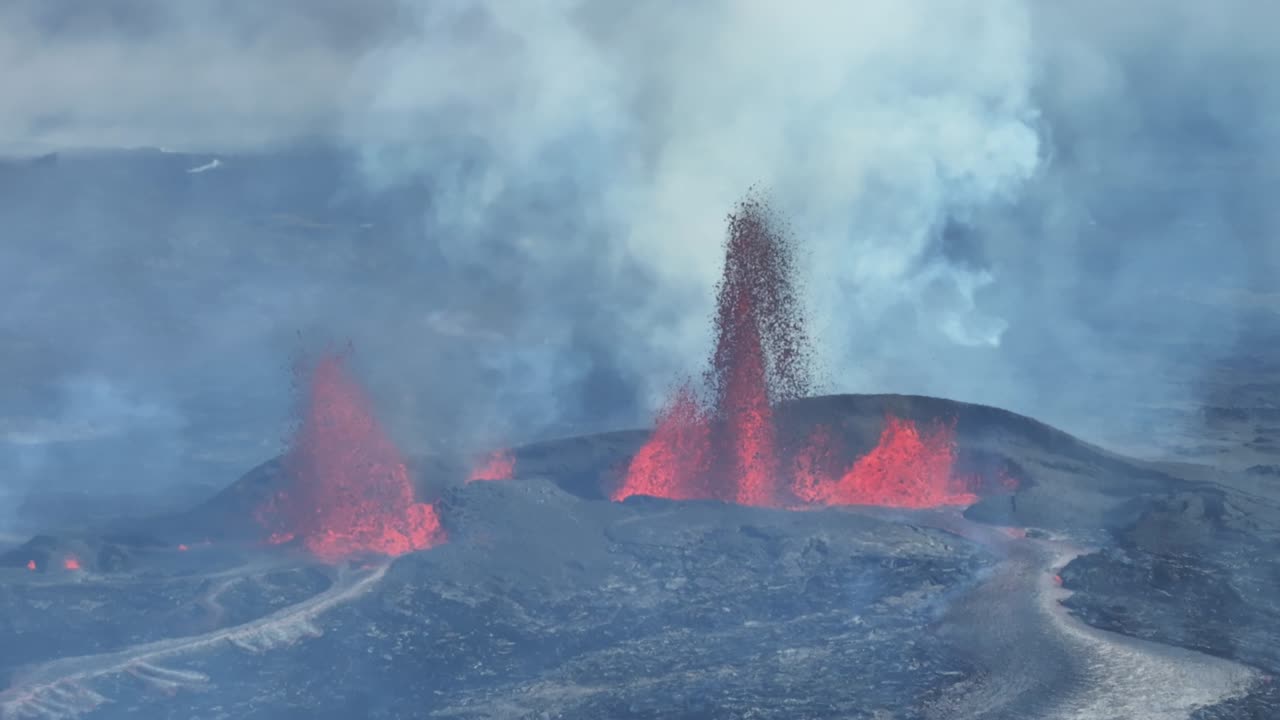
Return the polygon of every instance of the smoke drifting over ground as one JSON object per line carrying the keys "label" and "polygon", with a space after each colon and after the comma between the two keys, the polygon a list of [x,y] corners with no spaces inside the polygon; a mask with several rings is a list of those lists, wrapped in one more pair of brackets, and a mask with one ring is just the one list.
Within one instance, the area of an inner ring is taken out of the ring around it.
{"label": "smoke drifting over ground", "polygon": [[979,3],[652,3],[624,9],[607,2],[505,3],[462,0],[425,3],[229,3],[214,16],[168,3],[114,3],[110,10],[59,2],[12,3],[0,12],[0,47],[13,71],[1,77],[0,141],[17,154],[76,147],[158,146],[183,153],[62,154],[56,162],[13,162],[0,167],[0,280],[5,369],[0,466],[18,493],[37,483],[96,489],[222,481],[278,449],[289,409],[288,363],[301,349],[348,338],[389,432],[407,453],[451,445],[492,448],[510,440],[646,422],[675,378],[698,370],[706,350],[724,215],[749,185],[765,189],[807,251],[797,257],[825,390],[918,392],[1004,405],[1105,443],[1133,424],[1128,408],[1177,406],[1202,399],[1198,377],[1236,343],[1250,302],[1262,307],[1277,289],[1276,212],[1269,188],[1275,147],[1273,10],[1180,3]]}

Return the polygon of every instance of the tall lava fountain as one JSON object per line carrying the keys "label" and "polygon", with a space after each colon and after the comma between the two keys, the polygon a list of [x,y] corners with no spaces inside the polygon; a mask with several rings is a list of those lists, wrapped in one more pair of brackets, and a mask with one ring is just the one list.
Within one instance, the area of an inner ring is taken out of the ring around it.
{"label": "tall lava fountain", "polygon": [[861,458],[849,459],[829,428],[815,428],[805,446],[786,454],[778,446],[774,414],[775,404],[812,394],[811,347],[797,290],[794,240],[782,231],[763,202],[748,199],[729,216],[723,273],[716,292],[715,347],[703,377],[704,392],[700,395],[689,381],[680,385],[659,414],[653,435],[631,461],[623,480],[610,496],[619,501],[636,494],[678,499],[714,499],[746,505],[781,507],[862,504],[914,507],[969,504],[977,498],[969,489],[975,481],[952,476],[956,452],[953,424],[939,423],[923,432],[909,421],[889,416],[877,447]]}
{"label": "tall lava fountain", "polygon": [[717,342],[703,380],[709,399],[700,398],[690,382],[681,385],[660,413],[653,437],[633,459],[623,483],[612,495],[616,501],[637,493],[683,499],[709,498],[749,505],[777,506],[786,496],[779,482],[781,468],[773,420],[773,404],[811,393],[810,354],[804,320],[793,281],[795,274],[794,247],[789,236],[779,232],[764,203],[747,199],[730,215],[723,273],[717,288],[717,309],[713,320]]}
{"label": "tall lava fountain", "polygon": [[258,516],[271,533],[270,542],[280,543],[296,540],[323,561],[334,562],[361,554],[397,555],[434,546],[446,539],[433,505],[416,501],[407,465],[400,452],[380,426],[362,389],[349,375],[342,355],[332,354],[319,359],[306,385],[300,424],[283,462],[288,485],[259,510]]}
{"label": "tall lava fountain", "polygon": [[714,318],[716,344],[704,381],[710,391],[715,422],[711,433],[712,487],[722,490],[716,497],[746,505],[776,505],[780,500],[778,451],[772,413],[772,404],[811,393],[807,336],[794,287],[794,253],[790,237],[777,231],[765,205],[747,200],[729,218],[723,274],[717,289],[717,309]]}

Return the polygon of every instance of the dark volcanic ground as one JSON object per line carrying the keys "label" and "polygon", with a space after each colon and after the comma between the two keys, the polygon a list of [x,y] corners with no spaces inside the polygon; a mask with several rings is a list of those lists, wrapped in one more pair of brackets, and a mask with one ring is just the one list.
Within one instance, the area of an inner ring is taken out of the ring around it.
{"label": "dark volcanic ground", "polygon": [[[788,404],[779,415],[785,444],[818,420],[834,426],[856,452],[872,447],[886,410],[917,420],[955,417],[963,469],[987,472],[1003,467],[1023,481],[1016,495],[992,495],[965,512],[853,509],[795,512],[637,498],[615,505],[602,497],[646,434],[620,433],[542,443],[517,449],[517,480],[461,485],[462,463],[436,457],[418,461],[420,495],[436,499],[452,540],[443,546],[397,559],[328,568],[282,549],[253,546],[248,510],[280,481],[270,462],[196,509],[111,531],[41,537],[0,558],[0,717],[311,718],[328,717],[847,718],[1267,718],[1276,717],[1280,581],[1276,506],[1219,469],[1145,463],[1108,453],[1035,421],[992,408],[905,396],[832,396]],[[65,572],[58,563],[71,554],[86,570]],[[1025,539],[1001,527],[1031,528]]]}

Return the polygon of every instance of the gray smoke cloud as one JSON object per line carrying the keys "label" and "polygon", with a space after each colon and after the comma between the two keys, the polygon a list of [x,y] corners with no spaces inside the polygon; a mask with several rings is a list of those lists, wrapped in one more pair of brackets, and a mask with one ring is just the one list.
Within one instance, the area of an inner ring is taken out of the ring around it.
{"label": "gray smoke cloud", "polygon": [[[467,447],[643,423],[676,377],[701,370],[726,213],[751,185],[765,190],[805,246],[806,298],[830,391],[918,392],[1002,405],[1110,445],[1133,445],[1144,421],[1195,423],[1184,411],[1205,398],[1204,371],[1239,349],[1246,326],[1271,312],[1278,255],[1269,158],[1275,157],[1277,92],[1267,82],[1280,57],[1266,33],[1277,12],[1252,3],[1025,3],[654,2],[278,2],[82,4],[59,1],[7,3],[0,11],[1,144],[14,156],[61,149],[57,163],[14,161],[0,168],[0,217],[8,234],[0,250],[0,335],[9,346],[1,459],[9,492],[47,482],[93,487],[216,481],[275,451],[288,426],[290,360],[329,341],[352,341],[359,368],[397,437],[413,450]],[[72,152],[68,149],[145,147],[169,151]]]}
{"label": "gray smoke cloud", "polygon": [[[505,234],[497,250],[527,249],[527,275],[557,277],[567,258],[595,255],[600,285],[613,285],[620,256],[646,269],[656,285],[636,304],[618,307],[619,337],[653,397],[706,352],[710,291],[719,270],[724,216],[749,185],[766,188],[810,249],[810,303],[836,387],[861,389],[874,384],[854,349],[876,320],[897,304],[913,305],[930,331],[963,346],[998,346],[1007,322],[980,310],[974,294],[994,281],[989,270],[948,263],[930,252],[939,229],[949,216],[1013,197],[1040,165],[1040,145],[1031,98],[1031,19],[1016,3],[988,3],[979,8],[939,8],[932,4],[815,4],[806,11],[770,3],[707,3],[683,10],[656,3],[622,12],[576,1],[523,5],[469,2],[431,4],[411,37],[365,59],[358,75],[372,100],[349,115],[347,139],[362,150],[370,182],[386,185],[429,167],[450,178],[426,222],[444,231],[447,257],[466,263],[495,250],[475,240],[486,233]],[[562,203],[535,211],[584,219],[603,229],[605,241],[539,232],[540,218],[518,216],[513,227],[503,206],[547,187],[573,188]]]}

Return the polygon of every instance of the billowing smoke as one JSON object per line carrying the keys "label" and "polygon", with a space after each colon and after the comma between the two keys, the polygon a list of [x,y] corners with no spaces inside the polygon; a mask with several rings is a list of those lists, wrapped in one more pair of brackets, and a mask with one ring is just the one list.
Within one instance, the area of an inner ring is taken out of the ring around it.
{"label": "billowing smoke", "polygon": [[[762,182],[811,250],[813,306],[837,389],[874,386],[861,348],[889,309],[906,304],[919,315],[917,332],[964,346],[997,346],[1007,322],[980,309],[975,293],[994,279],[989,269],[954,264],[932,251],[947,220],[1014,197],[1042,160],[1032,101],[1031,19],[1016,2],[946,9],[931,3],[860,4],[817,2],[804,8],[761,2],[645,6],[624,11],[580,2],[540,3],[431,3],[418,16],[417,34],[365,59],[358,77],[373,99],[349,115],[349,138],[364,151],[366,175],[376,184],[393,184],[421,172],[437,177],[427,224],[438,232],[445,257],[460,265],[493,264],[514,253],[524,259],[521,282],[531,285],[530,300],[551,311],[557,301],[553,288],[567,279],[564,268],[592,255],[593,287],[635,286],[636,264],[648,281],[647,292],[615,300],[620,333],[609,339],[654,392],[703,348],[712,286],[719,269],[720,218],[747,187]],[[588,224],[599,232],[565,232],[564,223]],[[905,333],[897,331],[877,344],[894,345]]]}
{"label": "billowing smoke", "polygon": [[[492,449],[534,436],[643,424],[677,378],[698,370],[706,347],[724,216],[751,185],[765,190],[806,253],[797,258],[824,390],[920,392],[1004,405],[1112,445],[1151,412],[1166,426],[1206,396],[1205,370],[1240,347],[1242,327],[1271,312],[1279,259],[1270,179],[1276,145],[1274,11],[1256,4],[1136,3],[733,2],[369,2],[227,2],[213,14],[185,4],[126,2],[99,7],[56,0],[0,8],[1,143],[14,154],[63,149],[59,159],[0,164],[0,341],[5,342],[1,466],[12,471],[1,487],[131,485],[220,481],[279,449],[289,408],[288,365],[301,351],[349,339],[380,416],[404,451]],[[95,480],[63,462],[73,443],[25,445],[16,440],[55,425],[72,434],[90,418],[133,439],[93,449]],[[157,413],[92,405],[96,382]],[[136,146],[174,150],[76,154],[67,148]]]}

